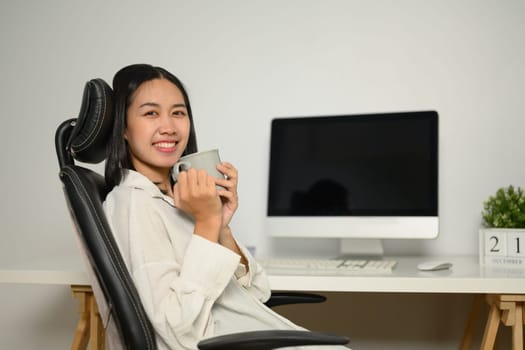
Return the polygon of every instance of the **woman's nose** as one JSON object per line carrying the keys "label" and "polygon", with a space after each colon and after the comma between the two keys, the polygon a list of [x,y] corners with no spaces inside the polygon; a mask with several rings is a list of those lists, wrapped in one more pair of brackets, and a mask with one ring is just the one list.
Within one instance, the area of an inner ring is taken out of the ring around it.
{"label": "woman's nose", "polygon": [[159,132],[162,134],[172,134],[176,133],[176,128],[174,120],[175,119],[168,115],[163,115],[160,119]]}

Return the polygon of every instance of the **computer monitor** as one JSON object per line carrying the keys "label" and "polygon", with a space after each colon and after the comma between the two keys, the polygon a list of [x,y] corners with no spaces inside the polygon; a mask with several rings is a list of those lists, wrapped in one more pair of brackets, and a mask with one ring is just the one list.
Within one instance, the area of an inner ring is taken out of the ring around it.
{"label": "computer monitor", "polygon": [[267,230],[273,237],[322,238],[341,238],[341,253],[356,255],[382,254],[381,239],[434,239],[439,233],[438,208],[438,113],[434,111],[413,111],[411,112],[330,116],[276,118],[272,120],[271,129],[268,195],[267,200]]}

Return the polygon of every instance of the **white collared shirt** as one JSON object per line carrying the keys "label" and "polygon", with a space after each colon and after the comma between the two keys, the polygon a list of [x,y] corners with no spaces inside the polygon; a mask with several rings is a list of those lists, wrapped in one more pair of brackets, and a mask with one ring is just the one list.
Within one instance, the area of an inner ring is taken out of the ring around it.
{"label": "white collared shirt", "polygon": [[249,264],[248,273],[243,273],[239,255],[221,245],[207,240],[193,233],[194,223],[190,217],[174,207],[172,198],[163,194],[149,179],[135,171],[129,171],[123,182],[112,190],[103,205],[111,228],[129,271],[135,283],[146,312],[156,332],[159,349],[195,349],[198,341],[211,336],[245,331],[269,329],[303,329],[274,312],[263,304],[271,294],[266,274],[243,245],[237,243]]}

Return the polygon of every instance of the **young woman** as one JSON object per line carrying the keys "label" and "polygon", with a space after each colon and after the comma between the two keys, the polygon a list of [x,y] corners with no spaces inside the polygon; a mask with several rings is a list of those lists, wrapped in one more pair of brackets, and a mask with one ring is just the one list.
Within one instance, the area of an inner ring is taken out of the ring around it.
{"label": "young woman", "polygon": [[113,188],[103,205],[109,222],[148,315],[156,331],[159,349],[195,349],[198,342],[206,337],[243,331],[267,329],[302,329],[291,322],[272,311],[263,304],[271,294],[265,273],[245,248],[235,240],[229,224],[238,206],[237,189],[238,173],[234,166],[224,161],[216,168],[225,175],[225,179],[215,179],[203,171],[189,170],[180,174],[177,183],[173,183],[170,173],[172,167],[183,155],[197,151],[195,131],[189,99],[181,82],[169,72],[161,68],[143,64],[127,66],[117,72],[113,81],[115,108],[115,122],[106,165],[106,182]]}

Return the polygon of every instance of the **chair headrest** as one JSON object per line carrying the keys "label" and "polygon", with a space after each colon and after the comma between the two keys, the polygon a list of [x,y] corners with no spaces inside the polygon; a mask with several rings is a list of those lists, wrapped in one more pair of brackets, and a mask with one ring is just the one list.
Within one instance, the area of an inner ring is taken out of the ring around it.
{"label": "chair headrest", "polygon": [[75,159],[82,162],[89,163],[98,163],[102,161],[106,158],[106,148],[113,124],[113,93],[111,88],[104,80],[97,78],[89,81],[85,84],[80,112],[70,136],[68,148]]}

